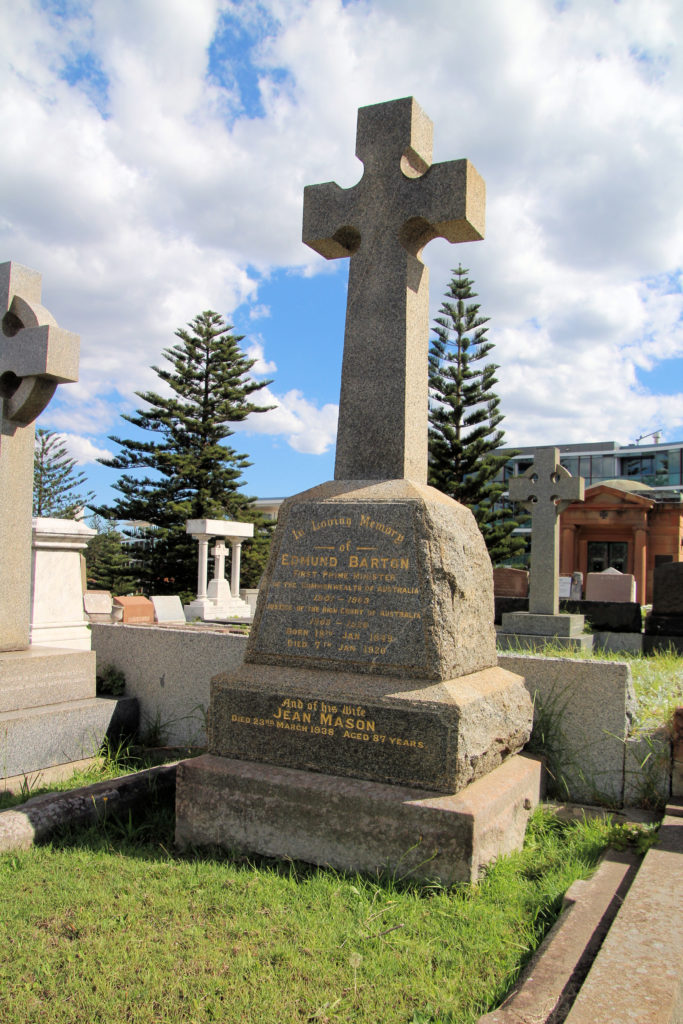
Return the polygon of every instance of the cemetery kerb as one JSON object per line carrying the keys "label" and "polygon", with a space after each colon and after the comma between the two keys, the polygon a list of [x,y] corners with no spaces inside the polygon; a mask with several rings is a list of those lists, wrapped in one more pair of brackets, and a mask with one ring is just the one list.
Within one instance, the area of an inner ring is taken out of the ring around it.
{"label": "cemetery kerb", "polygon": [[427,485],[428,270],[419,258],[424,245],[437,236],[456,244],[484,237],[485,183],[467,159],[432,165],[432,124],[412,97],[359,109],[356,153],[365,168],[360,183],[345,191],[332,183],[305,188],[303,240],[327,258],[350,258],[335,479],[287,500],[282,507],[242,667],[212,680],[208,753],[178,766],[175,838],[179,844],[215,844],[267,855],[291,857],[351,870],[374,870],[401,865],[401,872],[453,882],[473,880],[492,858],[521,844],[529,814],[540,796],[540,763],[518,755],[530,734],[532,706],[522,678],[498,666],[493,621],[492,569],[483,539],[470,511]]}

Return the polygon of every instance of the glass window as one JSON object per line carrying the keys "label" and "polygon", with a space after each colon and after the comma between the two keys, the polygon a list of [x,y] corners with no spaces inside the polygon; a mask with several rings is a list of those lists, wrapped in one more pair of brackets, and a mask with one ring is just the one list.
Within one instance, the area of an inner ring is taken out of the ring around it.
{"label": "glass window", "polygon": [[628,542],[588,542],[588,572],[602,572],[609,568],[613,568],[623,573],[627,572],[628,556]]}

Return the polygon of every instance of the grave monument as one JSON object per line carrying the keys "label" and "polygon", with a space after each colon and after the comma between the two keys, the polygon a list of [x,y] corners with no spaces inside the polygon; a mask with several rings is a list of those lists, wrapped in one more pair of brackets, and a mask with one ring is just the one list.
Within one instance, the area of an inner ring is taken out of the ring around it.
{"label": "grave monument", "polygon": [[592,645],[592,635],[583,633],[585,619],[583,615],[559,613],[559,515],[568,505],[584,499],[584,480],[573,476],[560,464],[558,447],[543,447],[535,450],[533,464],[525,473],[509,481],[509,499],[520,503],[531,515],[532,524],[528,611],[511,611],[503,614],[501,629],[498,633],[498,642],[502,647],[537,646],[550,639],[562,646],[590,649]]}
{"label": "grave monument", "polygon": [[491,563],[471,512],[427,485],[428,271],[419,258],[423,246],[436,236],[458,243],[483,238],[485,193],[482,179],[467,160],[431,165],[432,124],[412,97],[359,109],[356,153],[365,166],[361,181],[346,191],[331,183],[305,189],[303,240],[327,258],[351,257],[335,479],[287,500],[281,508],[244,662],[238,671],[212,679],[208,754],[178,766],[176,836],[179,845],[208,843],[366,872],[400,865],[401,874],[469,881],[494,857],[521,844],[529,812],[539,798],[540,766],[535,760],[516,756],[528,739],[533,712],[522,678],[497,667]]}
{"label": "grave monument", "polygon": [[[254,536],[254,523],[209,519],[186,520],[186,532],[198,540],[198,587],[197,598],[184,608],[186,620],[221,621],[236,619],[250,620],[252,616],[252,607],[240,597],[240,581],[241,547],[244,540]],[[230,582],[225,578],[226,540],[231,543],[231,577]],[[214,566],[214,577],[207,583],[209,543],[213,538],[214,544],[212,551]]]}
{"label": "grave monument", "polygon": [[8,262],[0,265],[0,564],[0,778],[8,781],[40,770],[44,779],[60,767],[93,756],[116,715],[117,703],[95,698],[95,654],[91,651],[29,644],[31,617],[32,503],[35,419],[48,404],[59,384],[78,380],[79,337],[60,328],[41,302],[41,274],[26,267]]}

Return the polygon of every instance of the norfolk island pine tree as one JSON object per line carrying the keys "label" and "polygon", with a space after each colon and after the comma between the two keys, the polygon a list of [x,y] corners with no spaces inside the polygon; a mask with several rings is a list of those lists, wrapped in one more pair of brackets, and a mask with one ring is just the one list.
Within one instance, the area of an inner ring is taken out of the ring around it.
{"label": "norfolk island pine tree", "polygon": [[36,428],[33,485],[33,516],[73,519],[86,505],[90,507],[94,496],[92,492],[81,493],[81,489],[88,479],[84,472],[76,470],[76,460],[70,457],[61,435],[42,428]]}
{"label": "norfolk island pine tree", "polygon": [[523,553],[525,545],[523,538],[513,536],[513,530],[519,525],[509,504],[500,501],[508,487],[496,478],[511,455],[495,454],[503,443],[504,431],[499,428],[504,417],[500,410],[500,400],[495,392],[497,364],[485,361],[494,346],[486,337],[489,319],[481,316],[479,304],[467,301],[476,297],[466,268],[459,266],[454,270],[434,328],[436,336],[431,342],[429,357],[429,483],[471,509],[483,534],[493,566],[512,562]]}
{"label": "norfolk island pine tree", "polygon": [[242,548],[242,581],[244,586],[255,586],[265,565],[272,526],[253,506],[253,500],[241,492],[241,472],[250,465],[249,460],[224,442],[234,433],[231,424],[241,422],[251,413],[265,412],[269,407],[256,404],[250,397],[269,384],[268,379],[257,383],[249,374],[256,360],[247,358],[238,346],[243,336],[236,336],[218,313],[206,310],[175,332],[179,342],[163,352],[171,367],[152,367],[171,392],[167,397],[151,391],[136,393],[146,406],[123,418],[148,435],[139,440],[110,437],[121,449],[118,455],[101,463],[119,470],[144,471],[142,478],[124,471],[114,486],[121,496],[111,505],[94,509],[103,518],[146,523],[150,526],[142,531],[142,543],[136,545],[137,571],[142,589],[149,593],[193,595],[196,584],[197,545],[185,532],[185,520],[196,518],[236,519],[255,523],[254,539]]}

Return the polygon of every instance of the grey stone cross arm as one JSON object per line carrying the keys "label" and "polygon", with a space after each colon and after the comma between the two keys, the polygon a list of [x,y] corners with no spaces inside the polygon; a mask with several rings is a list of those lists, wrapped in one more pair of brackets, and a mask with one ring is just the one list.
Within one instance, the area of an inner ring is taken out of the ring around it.
{"label": "grey stone cross arm", "polygon": [[438,236],[453,242],[479,240],[484,236],[485,184],[467,159],[431,165],[433,124],[412,97],[359,109],[356,154],[365,166],[362,178],[354,187],[345,190],[330,182],[305,188],[302,240],[327,259],[351,257],[349,279],[335,479],[387,479],[407,477],[422,483],[427,479],[427,440],[428,270],[419,259],[422,247]]}
{"label": "grey stone cross arm", "polygon": [[557,615],[559,608],[558,581],[559,569],[559,515],[571,502],[584,500],[584,480],[580,477],[573,477],[559,462],[559,450],[555,447],[535,449],[533,465],[522,475],[511,479],[509,483],[509,498],[521,504],[531,513],[532,527],[531,567],[529,601],[529,611],[540,614]]}
{"label": "grey stone cross arm", "polygon": [[0,265],[0,397],[3,402],[3,420],[22,426],[30,424],[48,404],[59,384],[78,381],[79,339],[77,335],[60,328],[49,312],[41,304],[41,274],[17,264],[8,262]]}

